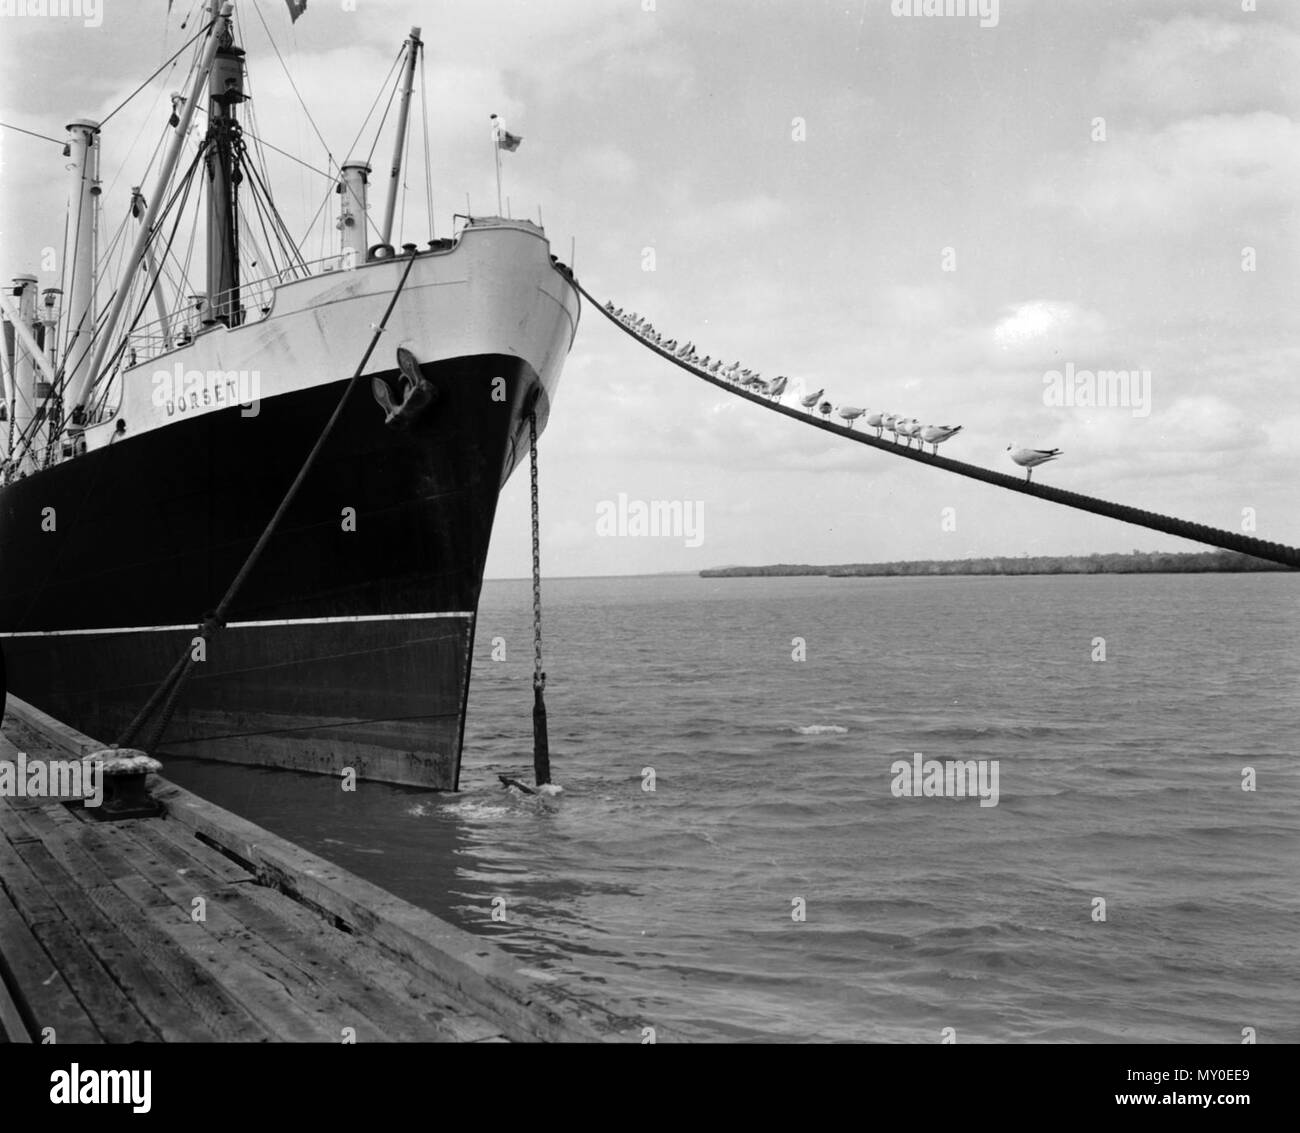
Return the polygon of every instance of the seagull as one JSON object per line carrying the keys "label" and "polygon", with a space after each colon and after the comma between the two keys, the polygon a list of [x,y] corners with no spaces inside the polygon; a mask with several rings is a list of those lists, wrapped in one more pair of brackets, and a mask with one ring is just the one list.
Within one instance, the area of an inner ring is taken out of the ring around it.
{"label": "seagull", "polygon": [[850,429],[854,428],[854,424],[857,418],[861,417],[867,410],[851,406],[845,405],[839,407],[838,414],[843,420],[847,422]]}
{"label": "seagull", "polygon": [[827,400],[821,402],[818,407],[818,411],[824,418],[828,419],[833,407],[831,402]]}
{"label": "seagull", "polygon": [[882,420],[883,429],[893,433],[895,443],[897,443],[898,437],[898,428],[901,419],[899,415],[891,413],[885,415]]}
{"label": "seagull", "polygon": [[1031,481],[1033,468],[1056,458],[1062,454],[1062,449],[1036,449],[1026,448],[1009,445],[1006,450],[1015,463],[1027,469],[1027,482]]}
{"label": "seagull", "polygon": [[921,440],[932,445],[933,452],[937,454],[938,445],[960,432],[963,426],[932,425],[923,427],[921,433]]}
{"label": "seagull", "polygon": [[883,429],[885,415],[881,411],[867,414],[865,421],[867,426],[875,428],[877,437],[881,436]]}
{"label": "seagull", "polygon": [[788,383],[788,377],[782,375],[775,378],[769,387],[769,395],[775,399],[779,400],[786,388]]}
{"label": "seagull", "polygon": [[720,359],[713,362],[708,368],[709,372],[716,374],[721,369],[722,363],[721,359]]}
{"label": "seagull", "polygon": [[751,388],[758,394],[765,397],[770,394],[770,388],[769,384],[760,379],[751,379]]}
{"label": "seagull", "polygon": [[806,409],[812,410],[824,393],[824,388],[800,399],[800,404]]}
{"label": "seagull", "polygon": [[921,436],[922,426],[918,419],[914,418],[907,418],[900,426],[899,432],[908,438],[908,447],[914,438],[917,443],[917,447],[921,449]]}

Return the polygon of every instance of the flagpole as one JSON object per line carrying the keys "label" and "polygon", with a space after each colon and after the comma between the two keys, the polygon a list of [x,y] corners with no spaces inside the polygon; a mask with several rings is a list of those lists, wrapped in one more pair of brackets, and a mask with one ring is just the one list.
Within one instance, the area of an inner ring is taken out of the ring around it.
{"label": "flagpole", "polygon": [[502,215],[501,161],[500,157],[501,123],[497,115],[493,114],[491,118],[493,125],[491,136],[494,155],[498,204],[498,216]]}

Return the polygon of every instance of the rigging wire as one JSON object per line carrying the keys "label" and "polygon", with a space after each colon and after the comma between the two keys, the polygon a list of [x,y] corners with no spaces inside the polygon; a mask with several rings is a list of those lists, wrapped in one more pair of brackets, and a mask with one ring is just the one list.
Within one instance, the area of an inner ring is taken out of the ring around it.
{"label": "rigging wire", "polygon": [[[382,135],[383,129],[401,84],[400,77],[398,82],[393,85],[389,95],[389,99],[375,134],[374,141],[367,156],[366,164],[372,164],[375,150]],[[404,60],[408,45],[404,44],[398,59],[399,64]]]}
{"label": "rigging wire", "polygon": [[[328,172],[321,170],[254,134],[250,130],[244,129],[243,133],[245,137],[249,137],[260,147],[264,146],[304,167],[309,170],[330,181],[332,188],[336,180],[336,176]],[[266,162],[263,156],[260,163],[265,166]]]}
{"label": "rigging wire", "polygon": [[9,123],[0,122],[0,128],[6,128],[33,137],[50,142],[61,147],[66,146],[66,140],[60,140],[29,130],[25,129]]}
{"label": "rigging wire", "polygon": [[337,168],[338,164],[307,106],[279,49],[261,12],[260,4],[254,0],[253,7],[264,30],[275,54],[288,80],[293,91],[326,153],[331,165]]}
{"label": "rigging wire", "polygon": [[210,21],[199,30],[199,31],[156,70],[100,122],[101,129],[122,109],[154,80],[165,69],[171,64],[193,43],[206,33],[216,21]]}

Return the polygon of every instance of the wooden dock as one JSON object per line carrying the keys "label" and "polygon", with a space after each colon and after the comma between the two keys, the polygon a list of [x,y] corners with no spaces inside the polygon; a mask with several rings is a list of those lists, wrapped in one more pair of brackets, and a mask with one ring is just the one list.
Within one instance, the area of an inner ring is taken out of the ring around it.
{"label": "wooden dock", "polygon": [[[150,793],[165,804],[163,817],[106,822],[92,820],[84,808],[48,798],[0,797],[0,1041],[94,1043],[216,1041],[372,1042],[377,1041],[641,1041],[641,1024],[581,1000],[496,947],[159,777],[150,777]],[[103,746],[11,696],[0,739],[0,760],[73,759]]]}

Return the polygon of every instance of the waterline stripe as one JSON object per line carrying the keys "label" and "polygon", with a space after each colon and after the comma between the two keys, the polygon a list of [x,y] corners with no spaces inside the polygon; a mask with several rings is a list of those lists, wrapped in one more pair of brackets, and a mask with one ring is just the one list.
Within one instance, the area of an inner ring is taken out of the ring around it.
{"label": "waterline stripe", "polygon": [[[391,621],[458,618],[473,619],[474,613],[465,611],[450,611],[426,613],[408,613],[381,615],[356,615],[298,619],[283,619],[227,623],[226,629],[256,628]],[[197,622],[188,624],[56,630],[48,631],[0,632],[0,638],[125,634],[136,633],[191,631],[197,630]]]}

